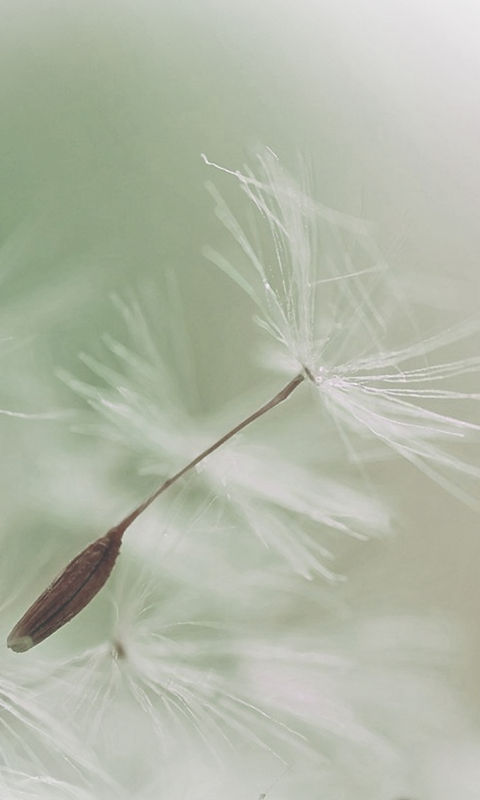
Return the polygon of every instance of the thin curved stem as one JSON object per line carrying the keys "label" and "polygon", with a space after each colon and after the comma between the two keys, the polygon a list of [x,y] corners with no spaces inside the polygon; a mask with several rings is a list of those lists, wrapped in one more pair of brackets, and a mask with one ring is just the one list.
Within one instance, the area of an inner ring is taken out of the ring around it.
{"label": "thin curved stem", "polygon": [[305,380],[305,373],[300,373],[288,383],[288,384],[269,401],[230,430],[213,444],[203,451],[179,471],[169,478],[165,480],[157,490],[137,507],[116,526],[123,533],[143,511],[147,508],[167,489],[212,453],[243,429],[288,398],[295,389]]}

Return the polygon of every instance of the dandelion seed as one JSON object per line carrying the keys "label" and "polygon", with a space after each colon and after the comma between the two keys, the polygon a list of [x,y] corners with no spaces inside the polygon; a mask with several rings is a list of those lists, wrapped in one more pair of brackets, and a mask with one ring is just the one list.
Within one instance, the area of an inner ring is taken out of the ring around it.
{"label": "dandelion seed", "polygon": [[113,568],[118,555],[123,535],[129,526],[167,489],[227,441],[250,424],[288,398],[304,379],[304,374],[299,374],[270,400],[219,439],[166,481],[118,525],[113,528],[104,536],[96,540],[76,557],[31,606],[12,630],[7,639],[7,646],[16,652],[24,652],[45,639],[69,621],[85,607],[101,589],[107,580]]}

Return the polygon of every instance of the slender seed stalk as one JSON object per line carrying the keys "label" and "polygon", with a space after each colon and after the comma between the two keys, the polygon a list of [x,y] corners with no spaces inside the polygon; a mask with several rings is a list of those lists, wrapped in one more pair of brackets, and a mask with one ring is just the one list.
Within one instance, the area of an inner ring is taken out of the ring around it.
{"label": "slender seed stalk", "polygon": [[212,445],[203,451],[178,472],[164,482],[158,489],[123,520],[118,527],[124,526],[125,531],[133,521],[160,495],[168,488],[207,457],[239,432],[260,417],[285,400],[304,379],[305,375],[301,373],[293,379],[277,394],[268,402],[224,435]]}
{"label": "slender seed stalk", "polygon": [[93,598],[105,584],[115,564],[125,531],[162,493],[212,453],[243,429],[288,398],[291,393],[305,380],[305,373],[301,372],[269,401],[225,434],[213,444],[198,455],[178,472],[163,482],[159,488],[106,534],[93,542],[71,561],[63,571],[37,599],[11,631],[7,639],[7,646],[16,652],[24,652],[45,639],[77,615]]}

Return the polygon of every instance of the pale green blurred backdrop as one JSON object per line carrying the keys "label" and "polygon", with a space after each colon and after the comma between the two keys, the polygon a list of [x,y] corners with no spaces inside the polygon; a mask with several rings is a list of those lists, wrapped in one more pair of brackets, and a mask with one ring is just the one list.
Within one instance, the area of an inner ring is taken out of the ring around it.
{"label": "pale green blurred backdrop", "polygon": [[[417,305],[417,324],[427,332],[477,312],[480,287],[479,257],[480,113],[477,100],[480,65],[478,52],[479,8],[475,3],[333,2],[146,2],[42,2],[1,2],[0,44],[0,249],[0,335],[6,338],[1,364],[0,407],[33,413],[76,403],[55,375],[59,366],[83,375],[78,351],[99,352],[101,334],[121,327],[108,295],[130,289],[161,294],[163,276],[170,270],[176,274],[192,351],[192,381],[198,384],[198,397],[188,398],[197,415],[217,408],[254,385],[270,385],[253,358],[257,334],[248,301],[201,256],[205,244],[228,253],[232,243],[214,215],[204,181],[216,178],[201,160],[201,153],[232,169],[240,168],[257,143],[268,145],[290,166],[300,152],[311,167],[316,195],[323,203],[371,219],[385,254],[405,290]],[[397,540],[366,545],[342,565],[351,577],[350,592],[357,607],[425,613],[438,612],[460,620],[474,644],[478,635],[478,517],[403,465],[388,477],[402,515]],[[69,483],[45,486],[40,477],[47,467],[62,472],[62,449],[44,450],[49,434],[36,426],[51,424],[0,417],[1,469],[5,528],[22,520],[26,544],[44,524],[62,526],[54,511]],[[476,646],[460,659],[452,681],[478,703]],[[82,452],[72,482],[80,482],[99,451],[95,442],[78,440],[65,423],[63,446]],[[113,500],[92,519],[117,510]]]}

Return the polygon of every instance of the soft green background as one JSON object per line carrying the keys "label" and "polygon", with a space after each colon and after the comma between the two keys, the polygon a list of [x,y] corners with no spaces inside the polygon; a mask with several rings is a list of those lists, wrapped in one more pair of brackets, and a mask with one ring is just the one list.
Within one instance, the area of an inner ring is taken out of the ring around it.
{"label": "soft green background", "polygon": [[[266,393],[273,384],[254,364],[255,333],[247,300],[203,258],[202,249],[207,243],[226,253],[232,244],[214,215],[204,183],[217,177],[201,161],[201,153],[235,170],[258,143],[269,145],[289,166],[300,152],[311,166],[318,198],[325,204],[372,219],[381,246],[403,286],[417,305],[418,324],[427,331],[477,312],[480,286],[478,209],[480,179],[478,85],[480,66],[476,36],[480,19],[476,4],[380,2],[192,2],[2,2],[0,42],[0,335],[6,338],[1,364],[0,408],[34,412],[73,406],[76,401],[55,376],[61,366],[78,375],[87,374],[77,358],[78,351],[100,352],[100,334],[122,329],[108,296],[134,289],[151,294],[153,316],[167,270],[176,274],[192,356],[192,382],[198,384],[198,397],[187,398],[194,414],[209,413],[264,380]],[[349,591],[357,607],[427,614],[439,611],[461,622],[474,646],[460,655],[453,681],[477,705],[478,569],[478,517],[404,466],[387,474],[388,489],[402,513],[397,540],[365,545],[344,565],[352,578]],[[2,529],[10,535],[12,526],[30,575],[42,546],[38,540],[45,525],[62,542],[62,509],[70,502],[78,503],[78,532],[87,517],[89,529],[122,512],[115,500],[115,473],[104,476],[103,445],[70,432],[68,423],[23,421],[0,416]],[[92,490],[97,474],[111,484],[112,496]],[[82,508],[82,497],[91,498],[94,508]],[[138,481],[140,497],[150,484]],[[6,632],[13,620],[5,618],[1,629]]]}

